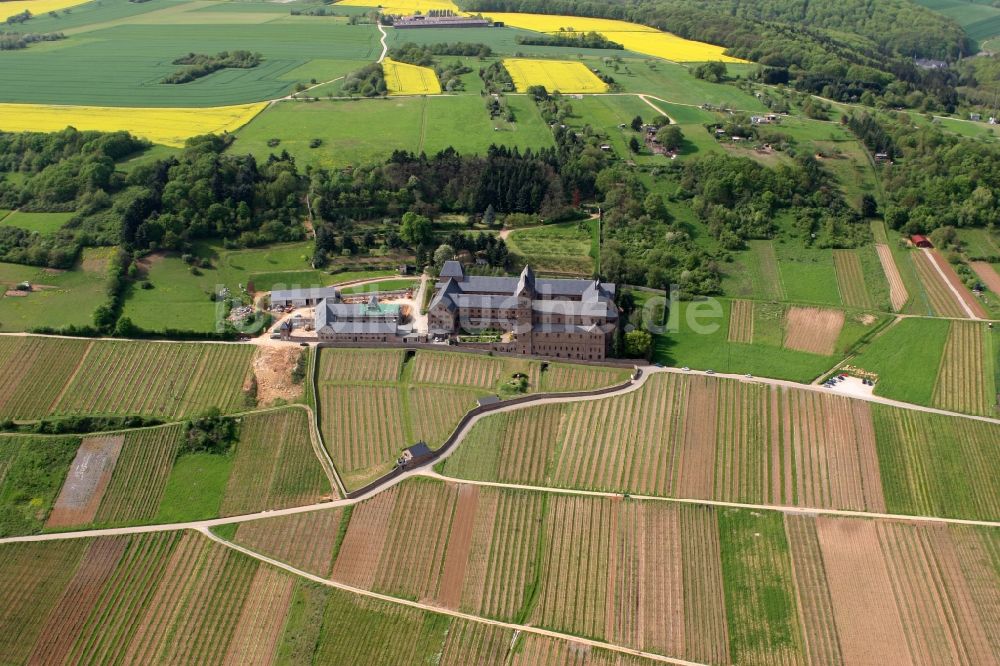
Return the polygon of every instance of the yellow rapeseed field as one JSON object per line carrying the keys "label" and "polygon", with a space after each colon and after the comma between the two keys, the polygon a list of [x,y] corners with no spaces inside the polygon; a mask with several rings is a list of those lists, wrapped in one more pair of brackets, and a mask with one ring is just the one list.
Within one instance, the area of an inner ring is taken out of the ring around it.
{"label": "yellow rapeseed field", "polygon": [[60,10],[71,7],[83,4],[89,0],[13,0],[9,1],[0,2],[0,21],[4,21],[8,18],[21,13],[26,10],[30,11],[32,15],[42,15],[52,11]]}
{"label": "yellow rapeseed field", "polygon": [[267,106],[266,102],[250,104],[203,108],[148,108],[65,106],[34,104],[0,104],[0,131],[26,131],[53,132],[72,126],[79,130],[126,131],[154,142],[177,147],[183,146],[186,139],[205,133],[233,132],[247,123]]}
{"label": "yellow rapeseed field", "polygon": [[604,93],[609,87],[602,81],[581,62],[534,59],[508,58],[503,60],[504,66],[510,74],[518,91],[525,92],[529,86],[542,85],[550,92],[557,91],[564,93]]}
{"label": "yellow rapeseed field", "polygon": [[338,3],[346,6],[379,7],[382,12],[387,14],[410,15],[419,12],[426,14],[431,10],[450,10],[458,14],[464,13],[450,0],[343,0]]}
{"label": "yellow rapeseed field", "polygon": [[730,62],[744,62],[739,59],[723,55],[724,47],[689,40],[645,26],[622,21],[569,16],[487,12],[488,16],[509,26],[545,33],[555,33],[568,30],[578,32],[596,32],[632,51],[677,62],[719,61]]}
{"label": "yellow rapeseed field", "polygon": [[395,61],[390,58],[385,58],[382,63],[386,86],[390,95],[404,95],[441,94],[440,84],[435,73],[432,69]]}

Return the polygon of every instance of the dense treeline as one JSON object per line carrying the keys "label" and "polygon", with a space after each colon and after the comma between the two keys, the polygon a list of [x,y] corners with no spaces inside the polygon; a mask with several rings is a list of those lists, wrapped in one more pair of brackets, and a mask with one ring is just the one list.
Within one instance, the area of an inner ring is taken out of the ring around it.
{"label": "dense treeline", "polygon": [[522,45],[548,46],[559,47],[605,49],[623,50],[624,46],[607,38],[599,33],[593,32],[584,33],[580,32],[566,32],[550,35],[538,34],[520,35],[516,36],[516,43]]}
{"label": "dense treeline", "polygon": [[[115,162],[149,146],[148,142],[137,139],[124,132],[108,133],[84,132],[69,129],[56,133],[0,133],[0,174],[17,172],[23,175],[23,182],[16,183],[0,177],[0,208],[48,211],[75,211],[89,214],[110,206],[112,196],[125,187],[124,175],[115,172]],[[14,227],[0,225],[0,261],[66,268],[74,263],[82,245],[110,245],[116,243],[115,232],[84,233],[77,229],[65,228],[53,234],[44,236]],[[75,218],[70,224],[79,223]]]}
{"label": "dense treeline", "polygon": [[793,165],[782,164],[770,169],[749,158],[712,154],[684,162],[679,197],[689,199],[691,208],[727,249],[740,249],[746,239],[773,238],[778,230],[774,218],[784,213],[791,216],[800,235],[821,247],[852,247],[867,239],[868,228],[844,199],[834,180],[811,155],[798,155]]}
{"label": "dense treeline", "polygon": [[365,97],[371,97],[386,96],[387,88],[381,63],[372,63],[347,75],[341,88],[346,95],[359,95]]}
{"label": "dense treeline", "polygon": [[55,41],[65,39],[64,33],[55,33],[39,34],[29,33],[25,34],[12,32],[10,33],[0,33],[0,51],[24,49],[34,43],[49,41]]}
{"label": "dense treeline", "polygon": [[[607,1],[587,0],[467,0],[463,6],[487,13],[493,11],[589,16],[630,21],[654,26],[688,38],[729,46],[733,35],[742,36],[759,27],[780,24],[858,35],[869,40],[883,52],[930,58],[952,59],[969,52],[971,47],[962,30],[954,21],[907,0],[721,0],[717,0],[709,5],[697,0],[617,0]],[[756,42],[768,41],[769,36],[765,31],[757,34]]]}
{"label": "dense treeline", "polygon": [[57,233],[44,236],[13,227],[0,226],[0,260],[62,268],[72,266],[82,246],[119,245],[129,251],[143,252],[160,249],[182,250],[197,238],[217,237],[238,245],[255,245],[302,238],[300,221],[302,181],[292,160],[273,158],[260,166],[253,157],[222,154],[230,142],[223,137],[209,136],[193,139],[179,155],[145,164],[126,174],[116,171],[114,163],[150,145],[125,133],[79,132],[70,128],[58,133],[0,133],[0,172],[19,172],[25,176],[22,183],[0,178],[0,208],[46,211],[71,211],[77,214]]}
{"label": "dense treeline", "polygon": [[432,216],[442,212],[478,213],[491,206],[498,212],[542,213],[547,216],[559,215],[565,209],[566,199],[557,167],[558,162],[554,151],[550,149],[534,152],[491,146],[485,155],[461,155],[450,148],[430,157],[397,150],[386,163],[361,167],[351,170],[314,174],[312,188],[315,194],[312,207],[326,220],[370,219],[385,215],[399,215],[409,210]]}
{"label": "dense treeline", "polygon": [[173,61],[174,65],[185,65],[187,66],[165,77],[161,82],[168,84],[181,84],[193,81],[225,68],[234,68],[247,69],[257,67],[263,58],[260,53],[243,50],[237,50],[231,52],[225,51],[212,55],[190,53]]}
{"label": "dense treeline", "polygon": [[490,46],[480,43],[471,43],[463,42],[447,43],[419,44],[408,42],[390,49],[388,55],[393,59],[412,64],[429,67],[433,65],[435,56],[459,56],[485,58],[494,55]]}
{"label": "dense treeline", "polygon": [[962,227],[995,225],[1000,223],[1000,146],[992,142],[985,142],[946,133],[933,125],[917,124],[905,113],[894,113],[876,117],[866,114],[846,119],[847,123],[872,150],[884,145],[894,159],[880,167],[881,182],[886,195],[885,218],[889,225],[906,233],[926,233],[945,226]]}
{"label": "dense treeline", "polygon": [[882,98],[888,106],[905,106],[933,110],[952,110],[956,104],[954,72],[948,69],[922,70],[911,61],[914,56],[952,59],[969,52],[962,29],[952,21],[904,0],[889,0],[885,2],[818,0],[781,0],[777,3],[761,0],[721,0],[708,6],[696,0],[653,0],[598,2],[591,0],[467,0],[468,7],[485,12],[496,11],[578,15],[631,21],[676,33],[682,37],[726,46],[728,53],[772,68],[770,83],[789,82],[801,90],[843,101],[857,102],[867,92],[867,104]]}

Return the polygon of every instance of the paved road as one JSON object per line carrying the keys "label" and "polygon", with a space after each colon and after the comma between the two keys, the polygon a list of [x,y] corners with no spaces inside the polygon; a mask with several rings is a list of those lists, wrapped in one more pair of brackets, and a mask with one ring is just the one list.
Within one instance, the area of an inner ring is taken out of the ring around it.
{"label": "paved road", "polygon": [[604,649],[623,654],[645,657],[653,661],[680,666],[707,666],[698,662],[694,662],[647,653],[642,651],[617,645],[547,630],[527,625],[504,622],[468,614],[438,606],[385,595],[325,579],[220,538],[207,529],[201,528],[200,532],[210,539],[225,546],[276,567],[319,584],[390,603],[438,613],[465,620],[547,637]]}

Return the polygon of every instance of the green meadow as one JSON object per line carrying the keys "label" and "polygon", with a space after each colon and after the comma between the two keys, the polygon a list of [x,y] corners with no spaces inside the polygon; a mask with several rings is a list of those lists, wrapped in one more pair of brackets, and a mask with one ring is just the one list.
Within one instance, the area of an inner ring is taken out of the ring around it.
{"label": "green meadow", "polygon": [[595,264],[594,258],[598,256],[596,220],[585,220],[580,222],[566,222],[512,231],[506,240],[508,249],[517,257],[513,264],[530,263],[538,273],[550,272],[578,274],[587,277],[593,276]]}
{"label": "green meadow", "polygon": [[[840,361],[866,336],[873,334],[888,319],[871,313],[846,311],[845,323],[836,343],[834,354],[827,356],[783,348],[785,305],[758,303],[753,342],[749,344],[728,341],[732,301],[723,298],[704,301],[680,302],[670,311],[666,332],[654,336],[654,361],[673,366],[726,373],[751,374],[808,383],[821,376]],[[647,292],[634,292],[639,307],[651,297]]]}
{"label": "green meadow", "polygon": [[909,318],[902,320],[888,328],[849,361],[850,365],[878,374],[879,378],[874,390],[875,394],[916,404],[930,404],[951,322],[945,320]]}
{"label": "green meadow", "polygon": [[0,225],[16,227],[44,235],[52,234],[60,229],[75,214],[71,213],[42,213],[15,211],[5,215],[3,210],[0,214]]}
{"label": "green meadow", "polygon": [[60,328],[71,325],[83,326],[91,324],[94,310],[106,300],[107,265],[112,250],[108,248],[92,248],[84,250],[81,261],[74,269],[65,271],[8,263],[0,263],[0,290],[4,291],[26,280],[33,285],[33,291],[25,296],[0,296],[0,332],[26,331],[38,327]]}
{"label": "green meadow", "polygon": [[143,260],[144,279],[152,288],[143,288],[142,281],[129,292],[123,314],[142,328],[150,330],[174,329],[206,332],[215,331],[219,308],[210,296],[224,285],[235,296],[251,282],[257,292],[283,288],[323,286],[359,278],[392,275],[392,271],[369,271],[332,274],[311,268],[313,246],[310,241],[259,248],[228,250],[217,245],[203,244],[196,245],[196,254],[211,265],[194,270],[176,254],[158,254]]}
{"label": "green meadow", "polygon": [[[289,152],[299,164],[330,168],[384,160],[396,149],[432,154],[451,147],[464,154],[485,152],[491,144],[537,149],[554,145],[551,132],[533,103],[524,97],[507,97],[516,117],[514,124],[491,119],[480,96],[438,96],[313,102],[285,102],[272,106],[237,133],[237,140],[231,150],[241,153],[251,153],[261,159],[272,153]],[[309,147],[313,139],[321,139],[319,147]],[[276,146],[267,146],[272,139],[280,141]]]}

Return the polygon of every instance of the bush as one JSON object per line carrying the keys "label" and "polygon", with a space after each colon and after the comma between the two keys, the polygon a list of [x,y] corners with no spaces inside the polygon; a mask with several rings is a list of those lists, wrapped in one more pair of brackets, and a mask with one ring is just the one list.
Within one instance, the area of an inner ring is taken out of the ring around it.
{"label": "bush", "polygon": [[213,408],[200,417],[187,423],[184,439],[178,455],[190,453],[206,453],[218,455],[226,455],[238,439],[238,429],[235,419],[222,416],[217,408]]}

